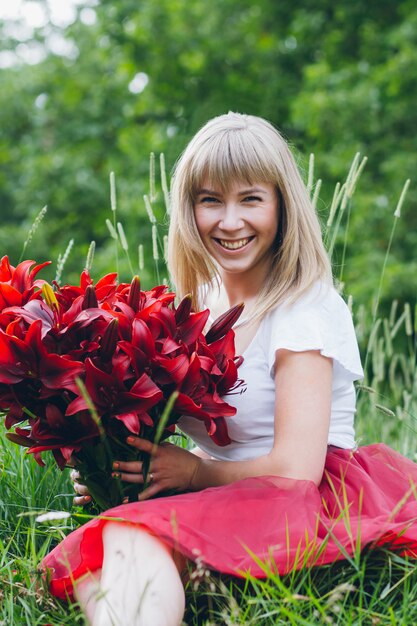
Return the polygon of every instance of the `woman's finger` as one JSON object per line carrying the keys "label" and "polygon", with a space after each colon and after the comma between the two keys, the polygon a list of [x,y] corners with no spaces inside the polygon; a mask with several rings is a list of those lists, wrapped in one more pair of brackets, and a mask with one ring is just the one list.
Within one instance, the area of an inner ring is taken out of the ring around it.
{"label": "woman's finger", "polygon": [[90,495],[85,495],[87,496],[77,496],[73,498],[73,502],[75,506],[84,506],[91,502],[92,499]]}
{"label": "woman's finger", "polygon": [[70,478],[72,482],[78,482],[81,477],[80,473],[78,470],[74,469],[72,469],[70,473]]}
{"label": "woman's finger", "polygon": [[162,491],[164,487],[156,480],[154,479],[149,485],[149,486],[140,493],[137,500],[142,501],[148,499],[156,495],[161,491]]}
{"label": "woman's finger", "polygon": [[80,483],[75,482],[73,485],[74,490],[78,495],[83,496],[89,496],[90,494],[87,486]]}
{"label": "woman's finger", "polygon": [[144,439],[137,437],[129,436],[126,441],[130,445],[140,450],[153,455],[155,454],[158,448],[154,443]]}
{"label": "woman's finger", "polygon": [[120,471],[124,472],[133,473],[142,473],[142,467],[143,463],[139,461],[124,462],[122,461],[115,461],[113,464],[113,468],[116,472],[120,472]]}
{"label": "woman's finger", "polygon": [[116,472],[112,472],[111,476],[116,479],[120,479],[120,480],[131,483],[142,484],[144,483],[144,479],[142,473],[132,473]]}

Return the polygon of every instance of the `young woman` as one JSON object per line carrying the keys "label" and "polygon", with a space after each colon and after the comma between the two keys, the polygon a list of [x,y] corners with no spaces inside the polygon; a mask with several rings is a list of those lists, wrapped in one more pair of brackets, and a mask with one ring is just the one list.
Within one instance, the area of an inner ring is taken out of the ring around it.
{"label": "young woman", "polygon": [[[281,574],[300,566],[327,563],[353,553],[358,545],[402,542],[409,554],[417,548],[417,525],[410,522],[417,512],[411,484],[417,481],[417,466],[380,444],[356,450],[354,435],[355,393],[353,382],[363,375],[350,312],[332,285],[330,265],[322,243],[319,223],[289,148],[277,130],[262,118],[231,113],[209,121],[192,140],[177,163],[172,184],[172,213],[169,236],[169,267],[179,295],[193,294],[195,308],[209,307],[214,318],[238,302],[245,302],[244,316],[235,326],[237,353],[245,357],[239,371],[247,390],[227,398],[238,410],[227,422],[231,444],[221,448],[212,443],[203,424],[184,415],[179,424],[198,446],[192,453],[169,443],[157,447],[139,438],[131,438],[131,445],[152,454],[150,483],[137,502],[119,506],[105,515],[119,521],[95,519],[68,536],[43,562],[51,571],[51,590],[61,597],[74,592],[93,625],[179,625],[184,609],[184,594],[180,574],[186,559],[200,559],[211,569],[238,576],[248,571],[262,578],[263,571],[250,554],[271,562]],[[116,462],[114,468],[124,481],[143,483],[141,463]],[[165,489],[176,489],[180,495],[148,500]],[[78,484],[78,504],[86,500],[84,487]]]}

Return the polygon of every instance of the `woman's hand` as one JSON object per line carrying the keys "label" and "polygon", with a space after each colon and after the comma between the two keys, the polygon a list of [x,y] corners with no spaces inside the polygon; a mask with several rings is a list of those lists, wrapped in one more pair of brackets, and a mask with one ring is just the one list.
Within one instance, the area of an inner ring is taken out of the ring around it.
{"label": "woman's hand", "polygon": [[[147,479],[147,486],[139,496],[139,500],[144,500],[156,495],[161,491],[172,490],[181,492],[193,489],[193,479],[199,468],[201,459],[187,450],[173,444],[165,443],[158,445],[138,437],[128,437],[127,442],[137,449],[149,454],[151,458]],[[112,464],[114,471],[112,475],[126,482],[144,484],[144,479],[142,462],[136,461],[130,462],[116,461]]]}
{"label": "woman's hand", "polygon": [[76,469],[72,469],[70,473],[70,478],[73,484],[74,490],[78,495],[73,498],[73,502],[75,506],[84,506],[91,502],[92,499],[87,487],[78,481],[81,479],[80,473]]}

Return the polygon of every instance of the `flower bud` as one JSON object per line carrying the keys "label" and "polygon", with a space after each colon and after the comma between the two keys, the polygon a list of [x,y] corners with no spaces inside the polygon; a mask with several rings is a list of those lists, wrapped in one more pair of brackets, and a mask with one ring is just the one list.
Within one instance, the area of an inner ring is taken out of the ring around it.
{"label": "flower bud", "polygon": [[97,308],[98,306],[97,295],[96,297],[95,287],[92,285],[88,285],[85,290],[82,307],[83,311],[84,310],[91,308]]}
{"label": "flower bud", "polygon": [[116,349],[118,336],[118,327],[119,323],[117,318],[113,318],[108,324],[104,333],[101,340],[100,357],[104,362],[110,361]]}
{"label": "flower bud", "polygon": [[140,300],[140,292],[141,294],[140,285],[140,281],[139,276],[135,275],[131,283],[129,293],[128,301],[128,305],[136,312],[138,311]]}
{"label": "flower bud", "polygon": [[232,307],[227,311],[216,319],[205,336],[206,340],[208,344],[212,343],[223,337],[232,327],[238,319],[242,312],[244,307],[244,303],[241,303]]}
{"label": "flower bud", "polygon": [[185,322],[188,318],[190,314],[191,310],[192,298],[190,294],[187,294],[181,301],[176,309],[175,314],[175,320],[178,326],[179,325]]}

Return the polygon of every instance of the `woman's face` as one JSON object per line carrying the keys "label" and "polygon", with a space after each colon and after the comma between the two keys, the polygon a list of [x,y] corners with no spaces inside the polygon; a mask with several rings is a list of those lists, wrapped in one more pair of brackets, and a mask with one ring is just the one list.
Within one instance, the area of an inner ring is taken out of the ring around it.
{"label": "woman's face", "polygon": [[218,264],[223,272],[237,274],[249,272],[251,279],[264,280],[270,267],[279,224],[279,209],[278,194],[274,185],[270,183],[249,184],[244,181],[233,182],[224,192],[206,180],[197,191],[194,207],[196,225],[205,248]]}

